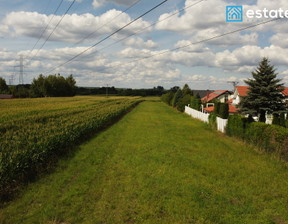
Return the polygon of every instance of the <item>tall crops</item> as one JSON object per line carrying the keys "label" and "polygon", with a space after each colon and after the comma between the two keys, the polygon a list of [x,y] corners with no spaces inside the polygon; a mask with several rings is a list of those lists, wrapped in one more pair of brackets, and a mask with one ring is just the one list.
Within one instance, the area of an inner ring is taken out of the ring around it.
{"label": "tall crops", "polygon": [[130,108],[140,101],[135,98],[114,98],[114,99],[86,97],[75,97],[73,98],[55,98],[0,101],[0,198],[3,198],[20,183],[34,177],[53,160],[64,153],[80,141],[90,135],[94,133],[122,115]]}

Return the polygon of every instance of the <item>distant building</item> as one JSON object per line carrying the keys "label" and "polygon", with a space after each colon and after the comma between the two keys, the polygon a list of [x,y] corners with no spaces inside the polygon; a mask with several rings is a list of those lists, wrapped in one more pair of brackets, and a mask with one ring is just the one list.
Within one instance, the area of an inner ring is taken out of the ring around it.
{"label": "distant building", "polygon": [[13,95],[1,94],[0,95],[0,99],[13,99]]}
{"label": "distant building", "polygon": [[202,103],[206,104],[211,102],[212,100],[216,100],[223,103],[228,102],[226,101],[230,100],[232,92],[231,92],[227,90],[218,90],[211,92],[212,93],[207,92],[207,95],[201,99]]}

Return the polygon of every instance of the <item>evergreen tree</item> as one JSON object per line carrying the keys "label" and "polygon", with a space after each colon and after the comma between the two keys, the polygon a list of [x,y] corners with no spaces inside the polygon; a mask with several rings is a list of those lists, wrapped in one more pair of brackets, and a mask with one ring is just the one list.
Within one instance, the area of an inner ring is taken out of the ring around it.
{"label": "evergreen tree", "polygon": [[193,95],[193,92],[190,88],[188,84],[185,84],[182,90],[183,96],[188,95]]}
{"label": "evergreen tree", "polygon": [[280,113],[286,110],[283,93],[280,93],[284,90],[283,83],[280,83],[282,79],[277,79],[277,75],[276,70],[272,64],[271,66],[268,58],[263,58],[254,72],[252,72],[253,79],[249,79],[244,82],[249,86],[249,91],[246,96],[243,97],[240,103],[240,111],[245,114],[253,115],[254,116],[258,116],[260,122],[265,122],[265,116],[266,112],[269,114]]}

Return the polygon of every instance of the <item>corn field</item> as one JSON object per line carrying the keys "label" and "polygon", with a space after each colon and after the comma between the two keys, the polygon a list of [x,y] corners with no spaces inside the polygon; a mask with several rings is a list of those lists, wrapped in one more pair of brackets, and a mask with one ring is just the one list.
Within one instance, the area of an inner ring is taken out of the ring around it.
{"label": "corn field", "polygon": [[40,173],[52,162],[62,155],[82,140],[86,138],[121,116],[128,110],[139,102],[139,98],[121,98],[87,97],[74,97],[72,98],[18,99],[0,101],[0,198],[4,198],[12,192],[19,184],[32,179]]}

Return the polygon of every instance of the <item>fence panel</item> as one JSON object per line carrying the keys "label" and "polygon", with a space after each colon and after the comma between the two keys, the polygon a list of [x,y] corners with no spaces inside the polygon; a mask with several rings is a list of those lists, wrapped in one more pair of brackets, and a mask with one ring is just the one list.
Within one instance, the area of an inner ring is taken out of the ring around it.
{"label": "fence panel", "polygon": [[221,133],[225,133],[225,129],[228,121],[228,119],[223,119],[219,117],[215,118],[217,119],[217,130],[223,132]]}
{"label": "fence panel", "polygon": [[187,106],[185,106],[185,113],[193,117],[194,118],[198,119],[207,123],[209,123],[208,119],[209,115],[210,114],[206,114],[191,108]]}

